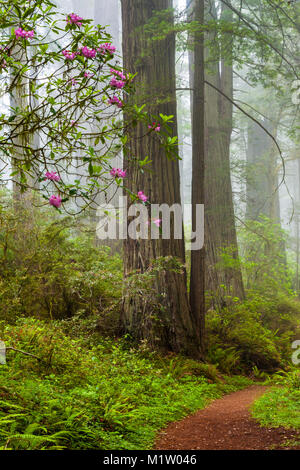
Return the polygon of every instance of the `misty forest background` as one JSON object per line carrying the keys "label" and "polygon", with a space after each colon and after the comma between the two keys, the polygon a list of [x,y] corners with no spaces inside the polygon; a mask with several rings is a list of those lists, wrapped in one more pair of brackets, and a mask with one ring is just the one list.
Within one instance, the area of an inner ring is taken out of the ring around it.
{"label": "misty forest background", "polygon": [[[6,345],[6,364],[0,365],[0,449],[150,449],[159,430],[169,423],[205,406],[210,400],[258,381],[275,386],[254,404],[252,415],[263,425],[300,429],[299,323],[300,319],[300,157],[299,110],[300,98],[299,57],[300,1],[268,0],[66,0],[62,2],[13,0],[0,2],[1,47],[0,54],[0,338]],[[141,190],[148,199],[144,204],[192,204],[192,211],[184,216],[185,239],[101,240],[96,236],[97,204],[109,203],[117,206],[120,194],[128,195],[133,203]],[[196,223],[196,203],[205,205],[205,244],[201,250],[189,250],[189,237]],[[68,24],[64,18],[72,12],[83,18],[83,24]],[[19,26],[25,31],[34,30],[34,38],[18,38],[15,31]],[[126,169],[126,177],[111,177],[112,168]],[[119,89],[110,82],[112,76],[124,82]],[[50,201],[53,195],[59,197],[57,206]],[[47,171],[59,176],[44,178]]]}

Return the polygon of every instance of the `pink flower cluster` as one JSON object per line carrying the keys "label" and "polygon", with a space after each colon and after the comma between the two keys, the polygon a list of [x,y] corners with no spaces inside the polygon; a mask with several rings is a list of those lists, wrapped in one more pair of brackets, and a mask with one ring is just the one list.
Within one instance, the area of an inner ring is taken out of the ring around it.
{"label": "pink flower cluster", "polygon": [[110,82],[110,85],[115,88],[120,89],[122,89],[125,85],[126,83],[124,81],[118,80],[114,77],[113,77]]}
{"label": "pink flower cluster", "polygon": [[34,36],[34,30],[28,31],[23,30],[20,26],[19,28],[15,30],[15,34],[17,39],[21,38],[28,39],[32,39]]}
{"label": "pink flower cluster", "polygon": [[110,175],[114,177],[125,178],[126,176],[126,170],[122,170],[118,168],[112,168],[110,171]]}
{"label": "pink flower cluster", "polygon": [[159,124],[155,122],[153,122],[152,125],[148,125],[148,128],[157,132],[159,132],[161,129],[160,124]]}
{"label": "pink flower cluster", "polygon": [[72,52],[67,50],[63,50],[62,53],[68,61],[69,60],[74,60],[76,56],[81,54],[87,58],[95,58],[98,52],[103,55],[107,53],[107,52],[111,55],[113,55],[116,50],[115,46],[114,45],[113,47],[111,43],[107,43],[105,44],[101,44],[99,48],[95,49],[90,49],[86,46],[81,46],[77,52]]}
{"label": "pink flower cluster", "polygon": [[47,179],[53,181],[60,181],[60,176],[55,172],[46,172],[45,175],[45,179]]}
{"label": "pink flower cluster", "polygon": [[72,13],[66,17],[67,24],[75,24],[80,27],[82,26],[82,22],[80,22],[84,19],[82,18],[76,14]]}
{"label": "pink flower cluster", "polygon": [[120,108],[124,107],[123,106],[123,102],[116,96],[111,97],[113,98],[109,98],[108,102],[113,105],[117,105]]}
{"label": "pink flower cluster", "polygon": [[99,48],[96,50],[102,54],[110,53],[108,54],[113,55],[116,51],[116,47],[114,46],[110,43],[104,43],[106,44],[101,44]]}
{"label": "pink flower cluster", "polygon": [[86,46],[80,48],[82,55],[88,58],[95,58],[97,51],[94,49],[90,49]]}
{"label": "pink flower cluster", "polygon": [[110,73],[116,75],[123,81],[124,81],[129,77],[127,77],[120,71],[116,70],[112,68],[110,69]]}
{"label": "pink flower cluster", "polygon": [[[160,225],[162,221],[162,219],[154,219],[153,222],[157,227],[160,227]],[[148,220],[147,225],[150,225],[150,223]]]}
{"label": "pink flower cluster", "polygon": [[60,196],[52,195],[49,199],[50,206],[51,205],[55,207],[58,208],[60,207],[62,202],[62,198]]}
{"label": "pink flower cluster", "polygon": [[78,52],[72,52],[67,50],[63,50],[62,53],[66,59],[67,60],[74,60],[75,58],[78,54]]}
{"label": "pink flower cluster", "polygon": [[149,199],[148,198],[143,192],[144,191],[139,191],[137,194],[138,198],[142,201],[145,202]]}

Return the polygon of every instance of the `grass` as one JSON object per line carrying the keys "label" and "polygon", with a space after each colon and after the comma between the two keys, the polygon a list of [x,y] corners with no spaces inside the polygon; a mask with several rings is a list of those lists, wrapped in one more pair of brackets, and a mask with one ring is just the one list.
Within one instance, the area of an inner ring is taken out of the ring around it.
{"label": "grass", "polygon": [[259,421],[260,424],[267,427],[278,427],[282,426],[286,428],[300,429],[300,390],[288,388],[283,386],[279,388],[277,387],[272,389],[267,393],[258,399],[254,404],[252,410],[252,416]]}
{"label": "grass", "polygon": [[18,322],[15,326],[0,326],[0,337],[7,345],[35,354],[40,360],[11,351],[7,352],[7,365],[0,366],[0,449],[88,449],[127,450],[150,449],[153,445],[157,432],[169,423],[204,407],[210,401],[230,392],[246,387],[251,381],[243,377],[220,377],[214,367],[173,355],[163,357],[143,349],[135,349],[122,340],[99,338],[96,346],[86,346],[86,342],[81,339],[67,336],[59,323],[48,324],[34,319],[27,319]]}

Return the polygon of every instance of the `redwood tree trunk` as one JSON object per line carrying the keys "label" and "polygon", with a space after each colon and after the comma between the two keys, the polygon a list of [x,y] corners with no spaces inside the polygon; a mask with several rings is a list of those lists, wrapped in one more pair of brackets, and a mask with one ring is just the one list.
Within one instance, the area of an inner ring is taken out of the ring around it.
{"label": "redwood tree trunk", "polygon": [[[191,15],[191,19],[198,22],[199,26],[199,30],[193,34],[192,38],[193,44],[193,58],[194,68],[192,74],[192,86],[193,90],[192,95],[192,230],[196,231],[196,206],[199,204],[204,204],[204,133],[204,42],[202,33],[200,27],[204,22],[204,0],[195,0],[192,6]],[[205,307],[205,255],[204,246],[203,248],[191,251],[190,297],[191,309],[194,321],[200,333],[200,339],[202,354],[204,354]]]}
{"label": "redwood tree trunk", "polygon": [[[181,273],[166,269],[155,274],[151,270],[152,260],[162,257],[175,257],[185,264],[184,240],[174,240],[171,229],[171,240],[133,240],[129,238],[124,242],[124,266],[128,287],[124,294],[124,307],[121,319],[123,330],[130,333],[135,339],[146,340],[153,346],[184,353],[197,357],[200,351],[199,328],[191,314],[187,293],[185,268]],[[163,38],[153,41],[145,31],[144,27],[156,12],[172,8],[172,0],[122,0],[123,44],[124,67],[127,71],[138,74],[135,79],[138,100],[147,102],[147,111],[154,114],[161,113],[174,116],[172,127],[173,135],[177,134],[175,75],[175,34],[171,31]],[[170,205],[181,202],[180,195],[179,164],[177,159],[168,159],[156,133],[149,133],[146,125],[138,123],[137,126],[128,130],[128,153],[129,157],[125,156],[125,167],[128,171],[128,188],[135,194],[142,189],[152,203]],[[153,279],[147,293],[143,291],[143,280],[140,290],[137,285],[138,274],[152,273]],[[142,161],[147,155],[152,162],[143,174],[131,163],[133,157]],[[165,18],[172,26],[173,20],[171,10]]]}
{"label": "redwood tree trunk", "polygon": [[[224,35],[219,46],[219,54],[212,59],[207,50],[206,80],[224,93],[226,97],[208,85],[205,88],[205,144],[206,148],[205,165],[205,216],[206,276],[206,289],[210,295],[211,305],[219,307],[226,305],[226,296],[232,296],[244,299],[244,290],[241,270],[238,260],[238,250],[232,190],[230,163],[230,147],[232,128],[232,115],[233,111],[231,102],[225,98],[233,99],[233,74],[231,60],[231,35]],[[230,22],[231,12],[222,5],[222,16]],[[234,261],[229,264],[223,261],[222,252],[231,257]],[[211,7],[209,15],[214,13]]]}
{"label": "redwood tree trunk", "polygon": [[[276,223],[280,223],[279,194],[277,189],[278,185],[277,158],[277,150],[271,138],[260,126],[254,122],[249,122],[248,127],[247,160],[247,196],[246,219],[251,220],[259,220],[260,215],[264,215],[271,219]],[[269,121],[265,119],[260,123],[277,139],[277,129],[280,119],[278,117],[276,125],[272,125]]]}
{"label": "redwood tree trunk", "polygon": [[[276,224],[281,225],[278,177],[278,151],[275,144],[268,134],[257,124],[253,122],[249,122],[248,127],[247,158],[246,187],[247,191],[246,208],[246,220],[263,221],[261,217],[265,216]],[[276,140],[278,135],[278,129],[281,117],[281,109],[276,114],[274,110],[275,118],[272,123],[269,119],[264,119],[261,123]],[[287,267],[286,248],[284,240],[280,240],[278,244],[278,260],[285,268]],[[269,257],[268,247],[266,245],[265,255]]]}

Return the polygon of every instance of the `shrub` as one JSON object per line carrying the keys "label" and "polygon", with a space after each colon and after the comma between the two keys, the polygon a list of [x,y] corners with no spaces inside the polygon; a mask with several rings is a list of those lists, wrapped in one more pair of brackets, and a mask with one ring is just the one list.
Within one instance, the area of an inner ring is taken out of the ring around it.
{"label": "shrub", "polygon": [[219,369],[227,373],[232,372],[250,371],[255,367],[269,372],[282,366],[290,358],[291,350],[291,342],[296,334],[296,328],[299,316],[299,303],[281,294],[274,296],[271,300],[254,293],[249,293],[248,299],[241,303],[236,302],[234,305],[219,312],[210,310],[206,319],[208,343],[208,360],[216,364]]}
{"label": "shrub", "polygon": [[47,319],[54,319],[69,318],[76,314],[83,316],[91,315],[100,316],[106,309],[110,310],[120,300],[122,288],[122,262],[118,255],[111,256],[109,248],[96,246],[93,232],[89,234],[89,227],[85,225],[85,230],[79,230],[79,221],[68,217],[55,217],[49,210],[27,209],[23,207],[22,214],[15,215],[11,209],[2,210],[0,221],[0,318],[13,322],[16,318],[32,316]]}
{"label": "shrub", "polygon": [[271,296],[278,291],[283,291],[287,294],[292,294],[292,273],[287,263],[285,251],[287,240],[287,235],[285,231],[281,229],[280,225],[276,224],[270,219],[261,215],[258,221],[249,220],[239,231],[241,263],[245,285],[247,289],[254,290],[263,296]]}

